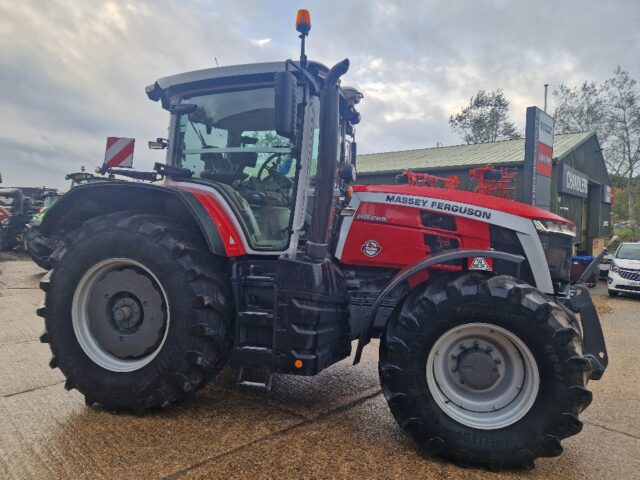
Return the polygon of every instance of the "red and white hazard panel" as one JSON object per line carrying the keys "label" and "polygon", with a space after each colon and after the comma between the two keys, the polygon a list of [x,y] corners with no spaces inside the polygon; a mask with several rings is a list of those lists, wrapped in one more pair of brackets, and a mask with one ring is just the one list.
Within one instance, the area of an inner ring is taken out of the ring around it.
{"label": "red and white hazard panel", "polygon": [[116,137],[108,137],[107,139],[104,165],[110,167],[132,167],[135,140],[134,138]]}

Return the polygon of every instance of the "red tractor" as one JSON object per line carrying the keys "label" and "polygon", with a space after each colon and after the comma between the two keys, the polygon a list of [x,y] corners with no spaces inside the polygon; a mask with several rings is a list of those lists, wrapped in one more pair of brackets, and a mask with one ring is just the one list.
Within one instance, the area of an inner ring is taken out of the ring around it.
{"label": "red tractor", "polygon": [[40,227],[45,234],[63,238],[50,258],[54,269],[41,280],[47,299],[38,312],[47,327],[40,340],[50,344],[53,356],[50,365],[66,375],[66,388],[79,390],[88,404],[139,413],[189,397],[213,379],[225,365],[259,368],[283,374],[314,375],[351,355],[352,341],[358,340],[354,364],[372,338],[379,338],[379,373],[384,395],[401,428],[413,437],[421,450],[465,464],[478,464],[497,470],[506,467],[533,467],[535,458],[560,455],[561,440],[581,431],[579,415],[592,401],[586,382],[601,378],[608,361],[599,320],[586,288],[568,283],[575,226],[559,216],[531,206],[475,193],[413,185],[355,186],[355,127],[361,118],[355,107],[363,95],[340,84],[350,64],[347,59],[330,68],[306,59],[303,40],[311,27],[304,12],[297,26],[303,42],[301,60],[213,68],[162,78],[146,89],[147,95],[170,113],[169,139],[152,143],[157,148],[167,147],[166,164],[155,166],[161,183],[107,182],[80,185],[63,196],[46,215]]}

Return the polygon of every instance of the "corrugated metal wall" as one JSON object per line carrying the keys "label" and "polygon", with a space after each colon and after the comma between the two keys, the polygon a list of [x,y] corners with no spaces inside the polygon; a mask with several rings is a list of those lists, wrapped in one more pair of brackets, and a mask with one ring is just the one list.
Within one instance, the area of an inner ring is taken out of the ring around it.
{"label": "corrugated metal wall", "polygon": [[[610,236],[612,232],[610,219],[611,205],[602,201],[604,186],[610,185],[610,181],[600,146],[596,136],[589,137],[585,142],[568,152],[560,161],[585,174],[589,179],[589,197],[584,199],[563,193],[557,194],[558,181],[556,177],[558,169],[554,167],[554,178],[553,184],[558,202],[556,213],[574,222],[578,226],[579,237],[578,241],[582,244],[580,248],[591,254],[593,239]],[[583,204],[587,202],[587,226],[583,225]],[[582,232],[587,229],[587,238],[582,238]],[[568,210],[561,209],[568,206]]]}

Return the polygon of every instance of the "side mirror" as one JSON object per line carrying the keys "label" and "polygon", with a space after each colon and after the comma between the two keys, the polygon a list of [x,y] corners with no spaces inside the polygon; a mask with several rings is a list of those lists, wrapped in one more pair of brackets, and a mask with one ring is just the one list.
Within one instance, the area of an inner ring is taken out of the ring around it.
{"label": "side mirror", "polygon": [[277,134],[291,140],[295,139],[297,105],[296,96],[297,83],[294,75],[289,72],[279,72],[275,74],[275,125]]}
{"label": "side mirror", "polygon": [[147,146],[151,149],[164,149],[168,147],[168,139],[158,138],[154,141],[149,141]]}

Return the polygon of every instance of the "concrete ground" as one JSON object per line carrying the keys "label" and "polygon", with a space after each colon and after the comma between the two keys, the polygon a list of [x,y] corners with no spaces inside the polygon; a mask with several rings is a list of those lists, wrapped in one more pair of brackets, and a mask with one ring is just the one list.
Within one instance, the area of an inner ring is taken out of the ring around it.
{"label": "concrete ground", "polygon": [[594,393],[594,402],[581,417],[585,425],[581,434],[564,441],[565,453],[559,457],[537,460],[535,471],[511,471],[495,474],[477,469],[463,470],[440,460],[421,458],[393,420],[378,386],[376,345],[369,346],[363,363],[355,367],[345,360],[313,378],[275,376],[272,393],[236,387],[233,372],[228,370],[190,402],[141,417],[86,408],[82,397],[77,391],[65,392],[61,372],[49,368],[50,348],[38,341],[43,322],[33,313],[42,300],[42,292],[36,287],[43,272],[27,259],[5,254],[0,260],[0,479],[44,478],[134,479],[143,478],[408,478],[447,479],[461,478],[592,479],[640,479],[640,370],[637,363],[640,359],[640,300],[625,298],[608,299],[604,284],[595,289],[611,360],[603,380],[589,384]]}

